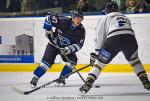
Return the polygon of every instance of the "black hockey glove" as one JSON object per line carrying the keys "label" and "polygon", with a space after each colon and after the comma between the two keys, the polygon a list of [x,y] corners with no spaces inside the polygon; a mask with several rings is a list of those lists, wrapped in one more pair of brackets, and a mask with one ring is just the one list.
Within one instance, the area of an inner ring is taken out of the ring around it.
{"label": "black hockey glove", "polygon": [[65,55],[67,55],[71,53],[71,49],[68,47],[64,47],[66,48],[61,48],[61,53]]}
{"label": "black hockey glove", "polygon": [[90,53],[90,64],[93,65],[94,65],[94,64],[96,60],[97,58],[98,60],[98,55],[97,55],[94,53]]}
{"label": "black hockey glove", "polygon": [[53,32],[53,30],[47,31],[46,29],[45,31],[45,35],[47,38],[51,37],[51,35]]}
{"label": "black hockey glove", "polygon": [[53,30],[49,30],[51,31],[47,31],[45,32],[45,36],[48,38],[51,43],[53,43],[57,44],[58,42],[57,38],[54,34],[56,33],[53,33]]}

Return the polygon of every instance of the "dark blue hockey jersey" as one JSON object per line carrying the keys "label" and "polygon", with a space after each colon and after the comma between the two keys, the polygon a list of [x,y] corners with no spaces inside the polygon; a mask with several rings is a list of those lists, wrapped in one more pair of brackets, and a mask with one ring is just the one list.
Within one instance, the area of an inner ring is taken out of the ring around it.
{"label": "dark blue hockey jersey", "polygon": [[43,28],[49,31],[54,27],[55,29],[55,31],[51,34],[48,36],[49,40],[53,43],[58,43],[56,44],[63,48],[64,47],[68,46],[69,47],[72,49],[72,52],[75,52],[82,48],[85,38],[85,29],[83,25],[81,23],[79,26],[75,27],[73,27],[72,23],[72,19],[67,17],[61,16],[52,15],[48,15],[45,21]]}

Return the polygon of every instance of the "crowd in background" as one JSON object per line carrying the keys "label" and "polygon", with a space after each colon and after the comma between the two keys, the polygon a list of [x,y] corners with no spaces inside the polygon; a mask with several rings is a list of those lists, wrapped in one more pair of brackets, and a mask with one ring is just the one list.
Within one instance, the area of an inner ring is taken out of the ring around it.
{"label": "crowd in background", "polygon": [[106,2],[111,1],[115,1],[117,2],[119,6],[119,10],[124,13],[149,13],[150,11],[150,0],[0,0],[0,16],[5,16],[5,15],[9,16],[13,15],[12,16],[18,15],[19,16],[43,16],[41,15],[45,16],[48,12],[61,13],[66,14],[64,13],[69,13],[74,10],[77,9],[81,10],[82,11],[86,14],[103,14],[104,12],[104,7]]}
{"label": "crowd in background", "polygon": [[149,12],[150,10],[149,8],[150,0],[127,0],[126,3],[126,13],[136,13]]}

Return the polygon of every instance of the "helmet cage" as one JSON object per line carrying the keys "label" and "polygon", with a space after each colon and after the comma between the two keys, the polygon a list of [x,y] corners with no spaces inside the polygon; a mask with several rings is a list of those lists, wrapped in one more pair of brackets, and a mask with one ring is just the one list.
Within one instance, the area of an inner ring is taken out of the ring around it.
{"label": "helmet cage", "polygon": [[83,13],[80,11],[74,11],[71,17],[72,17],[73,20],[74,17],[78,17],[82,19],[83,21]]}

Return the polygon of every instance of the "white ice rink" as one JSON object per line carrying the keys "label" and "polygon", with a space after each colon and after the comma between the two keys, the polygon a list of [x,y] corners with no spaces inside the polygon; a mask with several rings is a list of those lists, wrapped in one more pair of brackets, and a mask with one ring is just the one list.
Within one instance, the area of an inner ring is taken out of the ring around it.
{"label": "white ice rink", "polygon": [[[74,74],[67,79],[66,81],[67,85],[63,87],[57,87],[53,84],[50,85],[45,88],[43,88],[32,93],[28,95],[22,95],[18,94],[11,89],[11,86],[14,86],[20,89],[24,90],[28,90],[29,88],[29,83],[32,77],[32,73],[30,72],[0,72],[0,101],[150,101],[150,92],[144,89],[136,75],[132,73],[126,74],[128,73],[121,73],[123,74],[117,73],[102,73],[101,75],[94,84],[95,85],[99,85],[102,87],[98,88],[93,87],[86,95],[82,96],[80,96],[79,88],[83,83],[83,82],[79,77],[77,74]],[[48,72],[39,80],[39,85],[46,83],[58,77],[60,73],[52,73]],[[87,74],[86,73],[82,73],[82,77],[86,78]]]}

